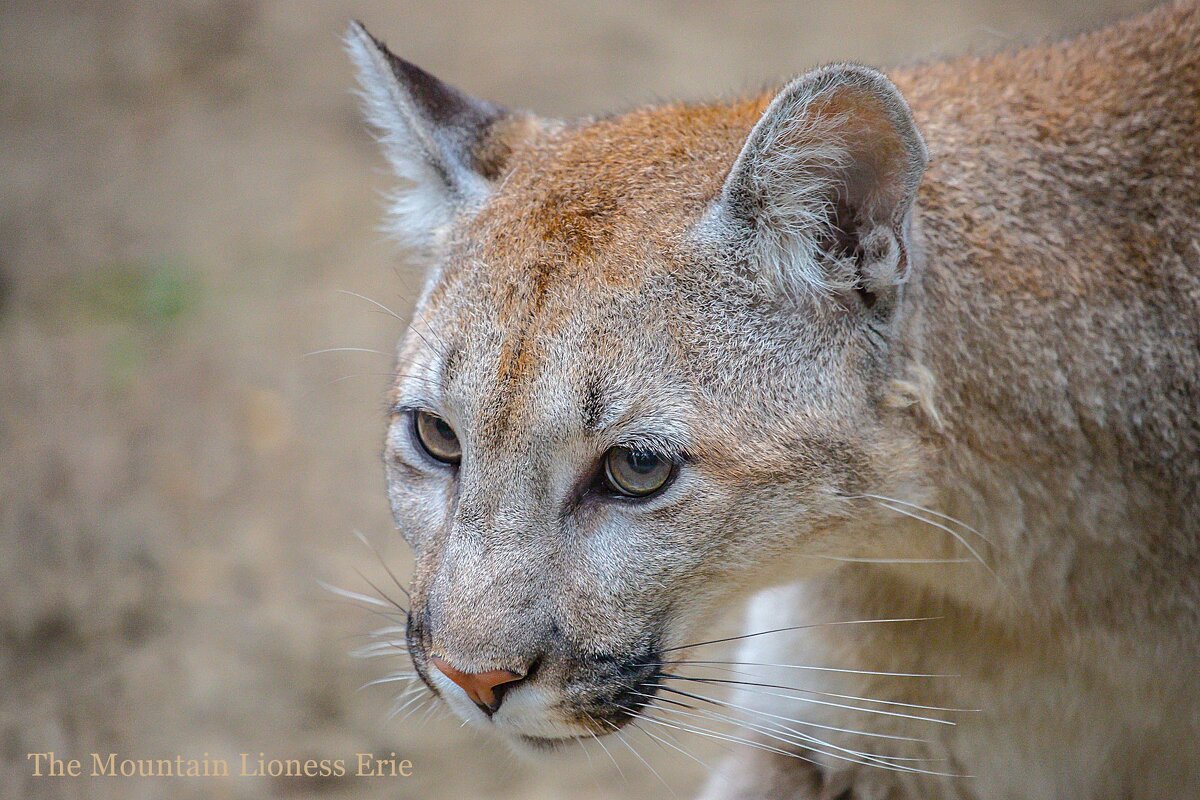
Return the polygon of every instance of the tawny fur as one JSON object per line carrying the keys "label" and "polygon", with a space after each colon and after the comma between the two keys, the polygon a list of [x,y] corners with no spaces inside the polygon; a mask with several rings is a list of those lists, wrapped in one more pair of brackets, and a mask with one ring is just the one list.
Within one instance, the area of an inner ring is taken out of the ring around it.
{"label": "tawny fur", "polygon": [[[660,106],[573,124],[508,114],[464,134],[472,188],[450,201],[419,184],[397,214],[397,233],[430,259],[430,279],[411,333],[401,345],[396,405],[436,405],[464,441],[464,465],[454,479],[417,465],[400,422],[389,431],[389,489],[399,524],[416,551],[414,659],[436,650],[465,669],[500,669],[539,656],[547,666],[488,723],[517,734],[559,738],[590,730],[566,702],[580,652],[628,652],[652,634],[675,646],[694,640],[718,606],[781,583],[753,602],[748,631],[813,621],[937,616],[907,625],[828,628],[749,640],[741,660],[958,675],[937,680],[806,672],[803,685],[818,691],[978,711],[947,712],[953,727],[748,694],[738,702],[811,722],[928,740],[891,750],[958,778],[890,771],[809,753],[815,764],[750,750],[729,760],[705,797],[1064,798],[1095,800],[1200,796],[1200,254],[1200,9],[1184,3],[1079,38],[984,59],[964,59],[892,72],[929,151],[902,130],[906,111],[883,96],[832,95],[857,127],[837,124],[827,152],[788,178],[798,159],[758,173],[772,188],[837,163],[857,135],[898,150],[872,167],[885,178],[906,168],[921,181],[914,205],[906,204],[902,174],[878,202],[899,209],[852,253],[835,253],[821,236],[837,209],[760,194],[760,222],[793,201],[811,220],[739,251],[726,204],[735,163],[777,92],[719,104]],[[643,510],[563,507],[582,471],[629,426],[689,455],[673,494]],[[954,527],[987,564],[844,563],[830,558],[946,558],[965,555],[961,540],[862,497],[871,494],[921,505],[967,523],[987,539]],[[408,177],[405,124],[390,117],[364,33],[350,40],[396,168]],[[851,305],[852,263],[874,265],[861,280],[882,305]],[[484,721],[435,677],[430,679],[466,719]],[[768,150],[798,153],[806,144],[773,140]],[[834,732],[826,741],[861,748],[862,739]]]}

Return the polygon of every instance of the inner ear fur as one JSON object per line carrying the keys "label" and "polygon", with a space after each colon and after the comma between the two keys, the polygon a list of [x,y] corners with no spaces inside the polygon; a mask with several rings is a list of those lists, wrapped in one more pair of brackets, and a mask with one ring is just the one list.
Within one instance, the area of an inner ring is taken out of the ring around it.
{"label": "inner ear fur", "polygon": [[778,284],[785,292],[814,291],[824,294],[857,290],[872,296],[901,284],[907,278],[910,218],[927,160],[927,151],[906,102],[891,81],[878,71],[857,65],[835,65],[810,72],[788,84],[775,96],[748,137],[724,185],[718,206],[727,234],[748,236],[752,255],[764,277]]}
{"label": "inner ear fur", "polygon": [[492,103],[472,97],[392,53],[383,42],[370,34],[360,23],[352,21],[345,36],[346,49],[357,68],[365,116],[378,133],[381,145],[395,173],[406,184],[393,194],[390,205],[390,227],[394,236],[403,244],[419,249],[431,248],[457,213],[477,207],[503,176],[514,145],[537,127],[533,115],[510,112]]}

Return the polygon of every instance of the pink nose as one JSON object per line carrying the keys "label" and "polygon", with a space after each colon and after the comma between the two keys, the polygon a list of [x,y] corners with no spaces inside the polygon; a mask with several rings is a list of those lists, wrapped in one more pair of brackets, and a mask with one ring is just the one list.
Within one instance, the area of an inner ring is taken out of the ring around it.
{"label": "pink nose", "polygon": [[504,691],[508,685],[521,680],[524,676],[513,671],[500,669],[477,673],[468,673],[457,669],[441,658],[434,655],[431,659],[432,664],[447,677],[464,690],[470,699],[490,715],[499,709]]}

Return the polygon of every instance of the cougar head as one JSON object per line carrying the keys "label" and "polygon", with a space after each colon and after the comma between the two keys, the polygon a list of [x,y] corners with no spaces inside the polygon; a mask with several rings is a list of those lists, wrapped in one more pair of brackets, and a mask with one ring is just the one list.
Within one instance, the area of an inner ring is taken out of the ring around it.
{"label": "cougar head", "polygon": [[428,272],[411,326],[399,344],[385,448],[388,494],[398,528],[416,554],[407,640],[419,674],[463,719],[536,745],[609,732],[636,717],[653,700],[670,665],[728,603],[769,583],[821,566],[821,553],[844,553],[868,536],[868,513],[852,498],[908,480],[913,454],[883,401],[905,282],[915,260],[910,219],[927,155],[905,101],[884,75],[857,65],[835,65],[804,74],[772,95],[715,105],[669,104],[591,120],[556,122],[473,99],[401,59],[355,23],[347,36],[369,118],[402,185],[391,203],[391,231]]}

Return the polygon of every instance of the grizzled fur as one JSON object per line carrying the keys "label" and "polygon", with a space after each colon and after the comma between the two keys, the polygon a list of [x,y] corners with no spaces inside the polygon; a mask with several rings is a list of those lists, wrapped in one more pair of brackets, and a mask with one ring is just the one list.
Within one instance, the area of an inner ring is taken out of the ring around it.
{"label": "grizzled fur", "polygon": [[[672,104],[568,124],[510,112],[466,96],[397,58],[357,25],[348,34],[370,117],[404,186],[393,209],[393,232],[429,264],[429,279],[409,335],[401,342],[387,450],[388,488],[398,524],[417,555],[409,643],[421,674],[462,717],[536,744],[612,730],[650,700],[630,695],[671,649],[700,639],[715,610],[774,585],[752,603],[750,631],[814,621],[937,616],[919,624],[821,628],[748,640],[743,660],[905,673],[954,673],[952,680],[811,671],[802,684],[815,690],[978,712],[943,712],[954,726],[748,693],[738,703],[816,724],[922,740],[884,739],[874,752],[944,760],[912,763],[954,778],[841,761],[816,747],[805,762],[753,749],[730,757],[706,797],[1144,798],[1200,796],[1200,683],[1200,279],[1200,10],[1185,3],[1064,43],[894,72],[890,78],[853,64],[823,67],[770,94],[717,104]],[[588,489],[602,454],[615,444],[642,447],[679,461],[678,478],[661,494],[641,503],[602,497]],[[533,669],[489,719],[427,662],[435,654],[465,671]],[[413,443],[408,410],[427,409],[447,419],[464,446],[458,470],[431,463]],[[864,748],[862,739],[843,731],[824,735],[834,746]]]}

